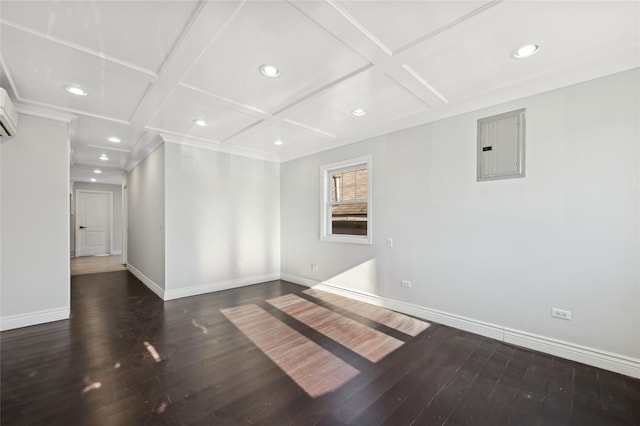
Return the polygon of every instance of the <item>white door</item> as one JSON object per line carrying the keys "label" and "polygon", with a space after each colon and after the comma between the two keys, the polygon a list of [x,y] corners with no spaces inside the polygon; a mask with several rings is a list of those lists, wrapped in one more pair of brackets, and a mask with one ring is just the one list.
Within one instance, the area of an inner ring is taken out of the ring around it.
{"label": "white door", "polygon": [[110,243],[111,203],[112,193],[104,192],[79,191],[77,193],[76,224],[76,239],[77,243],[76,252],[76,256],[88,256],[104,254],[110,254]]}

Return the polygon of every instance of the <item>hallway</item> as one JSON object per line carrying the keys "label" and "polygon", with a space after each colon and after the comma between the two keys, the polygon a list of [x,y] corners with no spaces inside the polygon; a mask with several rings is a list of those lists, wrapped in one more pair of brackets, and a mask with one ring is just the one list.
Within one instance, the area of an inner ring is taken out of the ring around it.
{"label": "hallway", "polygon": [[122,255],[100,255],[96,256],[71,257],[71,276],[108,272],[121,271],[126,270],[126,266],[122,264]]}

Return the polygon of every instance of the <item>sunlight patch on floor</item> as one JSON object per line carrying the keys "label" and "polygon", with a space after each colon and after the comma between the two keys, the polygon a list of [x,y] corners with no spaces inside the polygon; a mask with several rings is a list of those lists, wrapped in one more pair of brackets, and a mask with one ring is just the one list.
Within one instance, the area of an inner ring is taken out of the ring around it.
{"label": "sunlight patch on floor", "polygon": [[302,292],[308,295],[333,305],[350,311],[360,316],[364,317],[411,336],[415,336],[429,327],[429,323],[383,308],[367,303],[361,302],[323,291],[314,289],[309,289]]}
{"label": "sunlight patch on floor", "polygon": [[224,309],[220,311],[266,355],[310,396],[315,398],[335,390],[360,373],[356,369],[292,328],[282,322],[256,305],[246,305],[232,308]]}
{"label": "sunlight patch on floor", "polygon": [[372,362],[377,362],[404,344],[402,341],[355,321],[293,294],[291,294],[267,300],[268,303],[290,316],[310,327]]}

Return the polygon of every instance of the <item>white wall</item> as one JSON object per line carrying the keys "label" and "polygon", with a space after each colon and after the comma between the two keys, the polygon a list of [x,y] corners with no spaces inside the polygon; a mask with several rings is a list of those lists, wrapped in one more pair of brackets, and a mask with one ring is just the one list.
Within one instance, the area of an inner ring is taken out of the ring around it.
{"label": "white wall", "polygon": [[[384,136],[281,164],[282,277],[308,283],[323,282],[446,313],[633,358],[637,369],[640,352],[640,221],[639,178],[640,174],[639,73],[637,69]],[[320,201],[319,166],[369,154],[373,155],[373,246],[320,242]],[[476,183],[476,119],[520,108],[527,108],[526,178]],[[550,318],[552,306],[573,311],[572,321]],[[399,287],[402,279],[413,281],[410,289]],[[394,248],[385,248],[386,237],[394,238]],[[311,262],[320,264],[317,272],[310,271]]]}
{"label": "white wall", "polygon": [[279,164],[189,146],[165,143],[166,192],[165,196],[166,224],[166,289],[165,300],[242,285],[257,283],[279,278],[280,264],[280,197]]}
{"label": "white wall", "polygon": [[[123,229],[122,191],[122,185],[117,185],[81,182],[75,182],[73,186],[73,205],[71,208],[75,210],[76,194],[77,190],[105,191],[113,193],[113,208],[112,213],[113,227],[112,234],[113,238],[111,242],[111,253],[118,254],[122,252]],[[71,218],[71,252],[75,254],[75,213]]]}
{"label": "white wall", "polygon": [[20,115],[18,134],[0,145],[1,157],[1,260],[1,326],[2,330],[69,318],[70,279],[69,238],[69,142],[66,123],[27,115]]}
{"label": "white wall", "polygon": [[165,150],[164,145],[161,145],[125,177],[128,193],[128,238],[127,263],[130,270],[157,293],[161,294],[165,286],[165,240],[164,217],[165,194],[164,190],[165,178],[165,168],[164,164]]}

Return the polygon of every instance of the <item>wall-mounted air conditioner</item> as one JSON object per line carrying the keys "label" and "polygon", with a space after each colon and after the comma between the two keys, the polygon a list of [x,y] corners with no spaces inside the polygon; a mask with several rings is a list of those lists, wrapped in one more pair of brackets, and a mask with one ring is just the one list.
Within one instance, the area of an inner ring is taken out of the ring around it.
{"label": "wall-mounted air conditioner", "polygon": [[17,130],[17,113],[9,96],[5,89],[0,88],[0,137],[4,138],[14,136]]}

